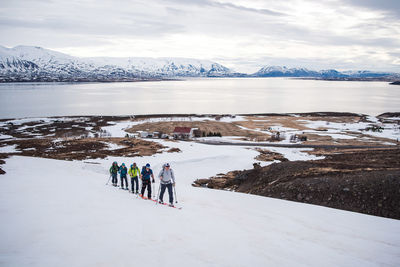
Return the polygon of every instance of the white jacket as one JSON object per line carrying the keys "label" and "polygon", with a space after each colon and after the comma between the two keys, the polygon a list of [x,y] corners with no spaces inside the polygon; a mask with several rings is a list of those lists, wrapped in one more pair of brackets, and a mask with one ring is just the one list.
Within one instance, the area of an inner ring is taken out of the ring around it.
{"label": "white jacket", "polygon": [[158,176],[160,179],[162,184],[166,184],[175,183],[175,179],[173,170],[170,167],[167,171],[164,167],[160,172]]}

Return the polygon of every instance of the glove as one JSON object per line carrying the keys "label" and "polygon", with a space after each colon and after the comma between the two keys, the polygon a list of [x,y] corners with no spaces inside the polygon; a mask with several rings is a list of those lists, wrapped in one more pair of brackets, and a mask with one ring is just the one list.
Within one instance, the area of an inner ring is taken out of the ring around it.
{"label": "glove", "polygon": [[155,183],[155,180],[153,178],[152,183]]}

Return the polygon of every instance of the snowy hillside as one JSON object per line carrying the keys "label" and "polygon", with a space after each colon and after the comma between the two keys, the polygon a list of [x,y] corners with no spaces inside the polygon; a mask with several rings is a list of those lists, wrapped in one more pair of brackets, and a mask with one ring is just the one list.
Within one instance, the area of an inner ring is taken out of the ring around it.
{"label": "snowy hillside", "polygon": [[0,74],[8,72],[11,73],[19,72],[20,73],[36,71],[39,69],[38,65],[37,65],[31,61],[27,60],[26,60],[15,55],[15,53],[4,47],[0,46]]}
{"label": "snowy hillside", "polygon": [[340,72],[334,69],[317,71],[311,70],[304,68],[288,68],[285,66],[265,66],[251,76],[262,77],[301,77],[324,78],[378,78],[383,77],[394,76],[397,74],[385,72],[359,71],[350,71]]}
{"label": "snowy hillside", "polygon": [[132,80],[145,78],[202,77],[211,77],[232,76],[231,71],[227,68],[217,63],[204,60],[176,58],[80,58],[39,47],[25,46],[19,46],[12,48],[0,47],[0,79],[6,81],[33,80],[43,81],[52,80],[111,80],[121,80],[125,79]]}
{"label": "snowy hillside", "polygon": [[285,66],[266,66],[257,71],[254,75],[258,77],[313,77],[317,76],[318,73],[315,71],[310,71],[304,68],[288,68]]}
{"label": "snowy hillside", "polygon": [[[241,147],[223,147],[184,142],[171,142],[159,141],[166,145],[179,148],[181,153],[165,153],[139,158],[110,158],[103,160],[75,161],[65,161],[15,156],[6,160],[4,176],[0,176],[0,241],[0,265],[9,266],[175,266],[394,266],[400,263],[400,221],[304,204],[232,192],[191,187],[191,183],[198,178],[207,177],[234,169],[251,168],[257,152]],[[156,174],[160,171],[161,164],[169,162],[176,173],[178,204],[182,210],[162,206],[106,184],[108,177],[108,168],[114,160],[131,164],[134,160],[141,166],[149,162]]]}

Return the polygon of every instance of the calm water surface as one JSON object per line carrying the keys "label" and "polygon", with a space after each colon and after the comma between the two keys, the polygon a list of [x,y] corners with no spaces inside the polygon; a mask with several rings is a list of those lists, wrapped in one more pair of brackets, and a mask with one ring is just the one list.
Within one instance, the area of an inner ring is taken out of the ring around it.
{"label": "calm water surface", "polygon": [[400,112],[400,86],[390,85],[385,82],[358,82],[299,80],[279,78],[217,78],[213,79],[193,79],[182,81],[144,82],[122,83],[22,83],[0,84],[0,118],[77,115],[120,115],[143,114],[203,113],[225,113],[229,114],[246,113],[277,113],[327,111],[352,112],[376,115],[385,112]]}

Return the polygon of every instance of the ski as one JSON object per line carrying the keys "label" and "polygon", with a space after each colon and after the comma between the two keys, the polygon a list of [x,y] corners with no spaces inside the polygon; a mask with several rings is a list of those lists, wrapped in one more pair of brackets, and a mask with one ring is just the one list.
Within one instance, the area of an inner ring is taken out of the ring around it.
{"label": "ski", "polygon": [[183,207],[172,206],[166,203],[161,203],[159,202],[155,199],[150,199],[146,197],[140,196],[140,198],[142,198],[144,200],[150,200],[156,203],[157,204],[163,205],[166,206],[177,209],[181,210],[182,208]]}
{"label": "ski", "polygon": [[[172,205],[166,203],[162,203],[158,202],[158,204],[166,206],[173,208],[175,208],[181,210],[182,208],[183,207],[178,207],[174,205],[170,206]],[[157,202],[156,200],[155,202]]]}

